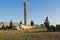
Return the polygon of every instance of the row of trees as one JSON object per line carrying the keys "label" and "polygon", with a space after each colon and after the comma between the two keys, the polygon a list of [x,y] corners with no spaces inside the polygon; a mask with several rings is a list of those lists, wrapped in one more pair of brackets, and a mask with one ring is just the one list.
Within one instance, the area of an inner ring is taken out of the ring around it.
{"label": "row of trees", "polygon": [[58,23],[56,26],[50,25],[48,29],[48,31],[60,31],[60,25]]}
{"label": "row of trees", "polygon": [[[49,25],[50,23],[48,19],[48,17],[45,17],[47,18],[43,21],[45,21],[44,24],[48,30],[49,31],[60,31],[60,25],[59,24],[55,25],[57,26]],[[13,24],[11,19],[9,28],[12,28],[13,25],[11,24]],[[34,26],[34,22],[32,20],[30,24],[32,26]],[[22,24],[22,21],[20,21],[20,24]],[[4,27],[4,23],[2,27],[3,29]]]}
{"label": "row of trees", "polygon": [[[13,24],[12,26],[12,19],[10,22],[10,27],[8,28],[12,28]],[[34,22],[32,20],[30,24],[32,26],[34,26]],[[22,21],[20,21],[20,24],[22,24]]]}
{"label": "row of trees", "polygon": [[[10,22],[10,26],[8,27],[9,26],[5,26],[8,28],[12,28],[12,19]],[[6,29],[3,23],[2,29]]]}
{"label": "row of trees", "polygon": [[60,31],[60,25],[59,24],[55,25],[57,26],[49,25],[50,23],[48,19],[48,17],[46,17],[46,19],[44,23],[44,24],[48,30],[49,31]]}
{"label": "row of trees", "polygon": [[[43,21],[45,21],[44,24],[48,30],[49,31],[60,31],[60,25],[59,24],[55,25],[57,26],[49,25],[50,23],[48,19],[48,17],[45,17],[47,18]],[[32,26],[34,26],[34,22],[32,20],[30,24]],[[10,22],[10,28],[12,28],[12,19]],[[22,21],[20,21],[20,24],[22,24]],[[4,25],[3,24],[3,26],[4,26]]]}
{"label": "row of trees", "polygon": [[[32,20],[30,24],[32,26],[34,26],[34,22]],[[20,24],[22,24],[22,21],[20,21]]]}
{"label": "row of trees", "polygon": [[[12,19],[10,22],[10,27],[8,28],[12,28]],[[34,22],[32,20],[30,24],[32,26],[34,26]],[[20,21],[20,24],[22,24],[22,21]]]}
{"label": "row of trees", "polygon": [[[12,23],[13,24],[11,19],[10,24],[10,26],[9,27],[7,26],[9,28],[12,28],[13,27]],[[34,26],[34,22],[32,20],[30,24],[32,26]],[[5,27],[3,23],[2,29],[5,29]],[[19,25],[23,23],[22,22],[21,20]]]}

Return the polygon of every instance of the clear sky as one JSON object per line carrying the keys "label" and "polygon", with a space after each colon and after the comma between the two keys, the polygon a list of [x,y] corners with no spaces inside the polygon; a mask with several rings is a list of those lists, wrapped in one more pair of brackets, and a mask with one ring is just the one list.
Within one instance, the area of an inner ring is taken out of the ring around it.
{"label": "clear sky", "polygon": [[[40,24],[44,23],[44,21],[47,15],[49,18],[50,23],[54,25],[59,24],[60,24],[60,0],[27,0],[28,4],[28,22],[29,24],[31,20],[33,20],[35,24]],[[0,0],[0,22],[3,22],[1,21],[5,22],[9,22],[11,20],[14,22],[18,22],[22,21],[24,24],[24,7],[23,2],[26,0]]]}

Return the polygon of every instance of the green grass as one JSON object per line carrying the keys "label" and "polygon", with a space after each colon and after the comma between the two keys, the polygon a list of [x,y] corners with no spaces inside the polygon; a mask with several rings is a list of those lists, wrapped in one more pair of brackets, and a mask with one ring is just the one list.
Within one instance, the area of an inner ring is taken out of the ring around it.
{"label": "green grass", "polygon": [[28,30],[0,30],[0,40],[60,40],[60,32],[40,32],[40,29],[30,29]]}

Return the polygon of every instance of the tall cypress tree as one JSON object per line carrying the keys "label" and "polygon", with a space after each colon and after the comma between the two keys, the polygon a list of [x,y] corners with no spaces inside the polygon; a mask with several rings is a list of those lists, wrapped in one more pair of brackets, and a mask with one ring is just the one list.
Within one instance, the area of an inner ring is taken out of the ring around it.
{"label": "tall cypress tree", "polygon": [[20,24],[22,24],[22,21],[20,21]]}
{"label": "tall cypress tree", "polygon": [[47,28],[48,28],[50,23],[49,22],[48,17],[46,17],[46,19],[44,23],[46,27]]}
{"label": "tall cypress tree", "polygon": [[34,26],[34,22],[32,20],[31,22],[31,26]]}
{"label": "tall cypress tree", "polygon": [[10,28],[12,28],[12,19],[10,22]]}

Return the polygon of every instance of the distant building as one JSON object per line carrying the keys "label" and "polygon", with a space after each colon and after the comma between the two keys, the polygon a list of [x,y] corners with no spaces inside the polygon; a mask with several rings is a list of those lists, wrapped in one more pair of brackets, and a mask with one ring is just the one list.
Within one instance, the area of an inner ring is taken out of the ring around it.
{"label": "distant building", "polygon": [[46,28],[44,24],[39,24],[41,25],[35,24],[34,27],[37,28]]}
{"label": "distant building", "polygon": [[42,28],[46,28],[46,27],[44,24],[40,24],[41,29]]}

